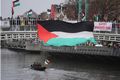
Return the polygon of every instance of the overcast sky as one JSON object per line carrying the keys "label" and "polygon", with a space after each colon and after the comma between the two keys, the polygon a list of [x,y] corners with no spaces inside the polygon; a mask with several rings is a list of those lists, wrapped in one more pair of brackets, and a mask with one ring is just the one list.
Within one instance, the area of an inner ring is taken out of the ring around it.
{"label": "overcast sky", "polygon": [[[55,4],[59,4],[65,1],[63,0],[20,0],[20,6],[14,8],[14,13],[15,11],[14,16],[21,15],[25,12],[31,9],[37,13],[38,14],[39,14],[44,11],[47,11],[47,9],[50,9],[50,6],[53,2]],[[11,17],[11,10],[12,4],[12,0],[0,0],[1,4],[0,7],[1,5],[0,9],[3,9],[1,11],[3,12],[1,13],[0,13],[2,16],[2,17],[6,18],[4,17],[8,18],[6,17]]]}

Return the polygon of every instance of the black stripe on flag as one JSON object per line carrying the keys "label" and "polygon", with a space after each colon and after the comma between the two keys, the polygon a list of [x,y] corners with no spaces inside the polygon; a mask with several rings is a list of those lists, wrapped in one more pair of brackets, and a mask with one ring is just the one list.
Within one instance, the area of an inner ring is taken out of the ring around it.
{"label": "black stripe on flag", "polygon": [[19,2],[19,0],[15,0],[15,1],[12,2],[14,3]]}
{"label": "black stripe on flag", "polygon": [[38,21],[38,24],[42,25],[45,29],[51,32],[55,31],[59,31],[72,33],[84,31],[88,31],[92,32],[94,27],[94,22],[87,21],[75,23],[68,23],[63,21],[57,20],[48,20],[46,21]]}

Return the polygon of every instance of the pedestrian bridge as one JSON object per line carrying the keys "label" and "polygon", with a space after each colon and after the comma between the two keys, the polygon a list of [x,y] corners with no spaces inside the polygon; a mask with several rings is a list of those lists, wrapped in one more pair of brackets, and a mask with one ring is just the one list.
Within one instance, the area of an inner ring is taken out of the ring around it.
{"label": "pedestrian bridge", "polygon": [[[6,47],[8,48],[19,49],[29,50],[34,51],[38,51],[53,52],[57,52],[62,54],[64,53],[79,54],[83,54],[98,55],[115,56],[119,56],[120,58],[120,48],[107,47],[103,47],[87,46],[83,46],[67,47],[61,47],[45,46],[43,45],[39,39],[38,43],[34,42],[34,41],[38,40],[37,37],[37,28],[35,27],[37,22],[37,19],[33,20],[35,19],[28,19],[24,20],[16,19],[11,19],[6,22],[11,23],[8,25],[4,25],[2,28],[2,30],[7,29],[5,28],[9,29],[6,31],[1,31],[0,37],[1,43],[2,44]],[[109,42],[113,44],[118,43],[120,43],[120,30],[119,23],[113,23],[112,25],[112,29],[109,33],[108,31],[103,32],[99,31],[97,32],[93,32],[94,34],[94,36],[98,42]],[[23,23],[25,24],[22,24]]]}
{"label": "pedestrian bridge", "polygon": [[[6,40],[19,39],[36,39],[37,37],[37,31],[2,31],[0,36],[1,38],[1,40]],[[96,40],[101,41],[107,41],[116,42],[120,42],[120,34],[106,33],[98,33],[94,32],[94,38],[95,36]]]}
{"label": "pedestrian bridge", "polygon": [[[103,47],[87,46],[82,46],[66,47],[67,46],[59,47],[49,46],[45,46],[41,43],[43,42],[37,39],[37,31],[2,31],[1,34],[0,38],[1,37],[2,44],[4,43],[7,48],[20,49],[22,49],[30,51],[40,51],[51,52],[55,52],[63,54],[63,53],[78,54],[82,54],[97,55],[112,56],[119,56],[120,58],[120,48],[107,47]],[[95,33],[94,31],[94,35],[97,41],[105,41],[116,43],[120,43],[120,34],[116,34],[104,33]]]}

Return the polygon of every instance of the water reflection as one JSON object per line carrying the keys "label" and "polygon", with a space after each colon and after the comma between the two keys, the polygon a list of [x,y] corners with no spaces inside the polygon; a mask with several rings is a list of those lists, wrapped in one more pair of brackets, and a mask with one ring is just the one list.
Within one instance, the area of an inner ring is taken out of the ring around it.
{"label": "water reflection", "polygon": [[31,70],[30,67],[31,64],[37,61],[41,61],[40,60],[41,57],[39,52],[33,52],[17,51],[5,49],[2,49],[1,52],[2,53],[1,56],[2,61],[1,62],[1,66],[2,80],[120,80],[120,66],[119,62],[120,60],[118,57],[117,59],[115,58],[107,57],[103,58],[96,56],[82,56],[82,55],[78,57],[78,55],[74,56],[75,57],[71,56],[67,57],[62,55],[52,55],[51,58],[51,62],[48,69],[44,72],[45,71],[39,71]]}

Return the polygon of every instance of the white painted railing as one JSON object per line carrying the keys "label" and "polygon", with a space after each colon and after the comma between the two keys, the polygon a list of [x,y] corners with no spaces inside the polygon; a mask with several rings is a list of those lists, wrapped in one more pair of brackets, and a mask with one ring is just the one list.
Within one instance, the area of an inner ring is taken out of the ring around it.
{"label": "white painted railing", "polygon": [[[37,31],[2,31],[1,34],[0,38],[1,36],[1,40],[15,39],[30,39],[37,38]],[[94,33],[94,35],[97,40],[110,41],[116,42],[120,42],[120,34],[116,34],[106,33]]]}
{"label": "white painted railing", "polygon": [[15,39],[24,39],[37,38],[37,31],[2,31],[1,34],[1,40]]}

